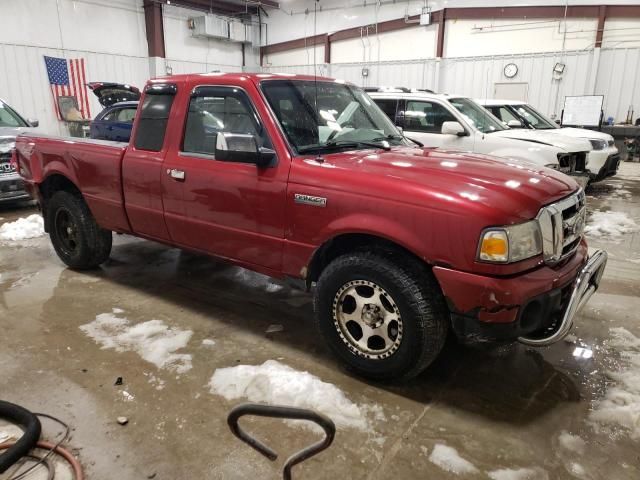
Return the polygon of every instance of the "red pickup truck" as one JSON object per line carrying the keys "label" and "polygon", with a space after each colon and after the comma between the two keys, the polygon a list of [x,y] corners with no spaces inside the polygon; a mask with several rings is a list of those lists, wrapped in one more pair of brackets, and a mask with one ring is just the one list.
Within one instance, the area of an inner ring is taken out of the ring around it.
{"label": "red pickup truck", "polygon": [[32,196],[39,201],[53,246],[65,264],[78,269],[96,267],[109,258],[113,232],[125,233],[226,259],[236,264],[278,278],[292,278],[313,291],[318,329],[334,352],[357,373],[375,379],[407,378],[418,374],[438,356],[449,330],[466,339],[518,340],[530,345],[547,345],[567,335],[577,311],[597,288],[606,262],[606,252],[598,251],[589,257],[583,236],[585,195],[571,178],[553,170],[513,161],[419,146],[404,137],[362,89],[339,80],[293,75],[215,73],[166,77],[148,81],[138,108],[130,144],[24,134],[17,139],[14,160]]}

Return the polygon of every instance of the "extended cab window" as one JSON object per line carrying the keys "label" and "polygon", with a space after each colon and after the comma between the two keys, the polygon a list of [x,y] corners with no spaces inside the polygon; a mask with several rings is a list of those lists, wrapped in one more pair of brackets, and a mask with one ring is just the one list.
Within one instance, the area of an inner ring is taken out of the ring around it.
{"label": "extended cab window", "polygon": [[458,121],[445,107],[440,104],[435,102],[407,100],[406,109],[403,116],[404,118],[403,125],[406,130],[411,131],[416,131],[434,133],[441,133],[443,123],[447,121]]}
{"label": "extended cab window", "polygon": [[396,123],[396,117],[398,105],[398,100],[394,99],[387,99],[375,98],[374,101],[381,109],[392,121],[392,122]]}
{"label": "extended cab window", "polygon": [[215,156],[217,137],[218,133],[250,134],[256,138],[258,145],[270,148],[270,143],[250,101],[245,92],[237,88],[229,87],[213,87],[203,86],[196,88],[190,100],[182,146],[182,151],[186,153],[195,153]]}
{"label": "extended cab window", "polygon": [[137,130],[134,145],[136,149],[155,151],[160,151],[162,148],[166,131],[169,115],[176,91],[175,85],[165,84],[167,85],[155,84],[148,87],[145,91],[146,95],[140,111],[140,117],[138,121]]}

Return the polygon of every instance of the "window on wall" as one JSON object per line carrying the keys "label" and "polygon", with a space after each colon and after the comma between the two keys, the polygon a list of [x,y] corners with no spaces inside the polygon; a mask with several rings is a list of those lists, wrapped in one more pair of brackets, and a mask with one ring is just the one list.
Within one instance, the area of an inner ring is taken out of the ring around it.
{"label": "window on wall", "polygon": [[406,105],[406,109],[403,113],[403,126],[406,131],[418,131],[432,133],[441,133],[442,124],[447,121],[457,121],[454,115],[447,110],[444,106],[436,102],[408,100]]}
{"label": "window on wall", "polygon": [[236,88],[228,87],[198,87],[192,96],[189,105],[182,147],[182,152],[203,154],[215,156],[215,151],[218,133],[252,134],[256,139],[259,146],[270,147],[270,143],[250,101],[245,92]]}

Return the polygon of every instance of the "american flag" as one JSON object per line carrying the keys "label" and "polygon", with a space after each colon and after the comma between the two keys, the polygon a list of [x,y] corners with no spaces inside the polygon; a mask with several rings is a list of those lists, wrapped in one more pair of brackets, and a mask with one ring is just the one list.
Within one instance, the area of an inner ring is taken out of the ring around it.
{"label": "american flag", "polygon": [[67,96],[74,96],[77,101],[79,111],[83,119],[90,119],[91,117],[86,85],[85,62],[83,58],[77,59],[69,59],[44,56],[50,86],[53,97],[55,110],[59,120],[63,119],[58,106],[58,97]]}

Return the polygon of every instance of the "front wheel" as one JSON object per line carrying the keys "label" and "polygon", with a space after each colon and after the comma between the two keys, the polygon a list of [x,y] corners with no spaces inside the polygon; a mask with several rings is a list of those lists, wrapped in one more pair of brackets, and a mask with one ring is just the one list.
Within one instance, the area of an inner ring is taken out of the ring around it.
{"label": "front wheel", "polygon": [[83,199],[79,196],[66,191],[59,191],[54,194],[49,201],[46,208],[47,222],[51,241],[56,252],[62,261],[70,267],[77,269],[87,269],[96,267],[108,259],[112,245],[112,235],[111,231],[100,228]]}
{"label": "front wheel", "polygon": [[389,380],[410,378],[419,374],[438,356],[446,340],[448,325],[448,311],[438,285],[431,273],[402,256],[373,252],[355,252],[337,258],[323,271],[317,283],[314,301],[317,324],[322,335],[336,355],[359,375],[376,380]]}

